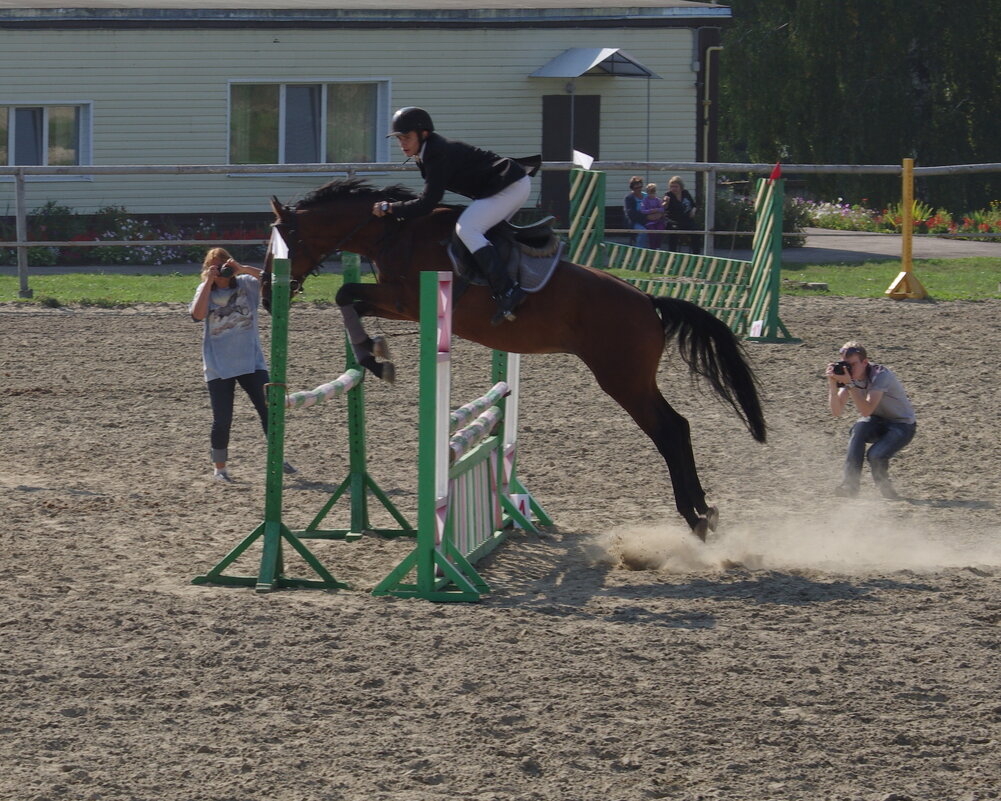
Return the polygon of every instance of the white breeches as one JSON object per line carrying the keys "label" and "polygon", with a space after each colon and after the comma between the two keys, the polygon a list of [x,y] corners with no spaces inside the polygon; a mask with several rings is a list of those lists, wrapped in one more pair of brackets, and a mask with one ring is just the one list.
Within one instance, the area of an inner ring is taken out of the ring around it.
{"label": "white breeches", "polygon": [[529,176],[525,176],[493,196],[472,201],[462,213],[456,224],[456,233],[472,254],[489,244],[484,233],[495,225],[510,218],[525,205],[531,191],[531,182]]}

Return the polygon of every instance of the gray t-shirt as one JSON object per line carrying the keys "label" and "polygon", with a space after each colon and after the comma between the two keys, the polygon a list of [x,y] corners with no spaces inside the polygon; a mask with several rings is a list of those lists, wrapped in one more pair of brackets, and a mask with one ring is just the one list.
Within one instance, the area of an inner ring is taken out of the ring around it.
{"label": "gray t-shirt", "polygon": [[869,391],[882,391],[883,394],[872,415],[896,422],[915,423],[916,419],[913,407],[901,383],[891,369],[882,365],[870,363],[868,382],[854,382]]}
{"label": "gray t-shirt", "polygon": [[[235,377],[267,368],[260,342],[258,328],[258,307],[260,295],[260,282],[251,275],[240,275],[236,277],[237,288],[213,288],[210,295],[208,312],[204,320],[203,345],[203,363],[205,380]],[[193,309],[194,300],[189,308]]]}

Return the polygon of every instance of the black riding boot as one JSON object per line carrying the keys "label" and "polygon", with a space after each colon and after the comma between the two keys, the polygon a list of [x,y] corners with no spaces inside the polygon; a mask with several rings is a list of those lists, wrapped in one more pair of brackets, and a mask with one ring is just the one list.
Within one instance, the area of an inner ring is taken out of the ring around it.
{"label": "black riding boot", "polygon": [[504,320],[512,321],[516,319],[514,309],[524,300],[526,293],[509,276],[504,266],[500,264],[496,250],[491,244],[477,251],[473,254],[479,268],[489,285],[494,299],[498,305],[497,310],[490,322],[494,325],[498,325]]}

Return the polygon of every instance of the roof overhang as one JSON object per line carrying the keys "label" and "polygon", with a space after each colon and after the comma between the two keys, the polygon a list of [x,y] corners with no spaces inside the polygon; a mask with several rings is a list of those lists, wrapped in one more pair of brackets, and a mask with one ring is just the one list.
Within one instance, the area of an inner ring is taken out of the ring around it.
{"label": "roof overhang", "polygon": [[625,0],[625,5],[609,6],[608,0],[479,0],[471,7],[469,0],[0,0],[0,29],[129,29],[252,28],[285,29],[308,28],[342,29],[391,28],[464,29],[579,28],[680,28],[717,27],[731,22],[731,8],[716,3],[685,0]]}
{"label": "roof overhang", "polygon": [[577,78],[585,75],[636,78],[660,78],[655,73],[618,48],[570,48],[554,58],[534,72],[528,77],[537,78]]}

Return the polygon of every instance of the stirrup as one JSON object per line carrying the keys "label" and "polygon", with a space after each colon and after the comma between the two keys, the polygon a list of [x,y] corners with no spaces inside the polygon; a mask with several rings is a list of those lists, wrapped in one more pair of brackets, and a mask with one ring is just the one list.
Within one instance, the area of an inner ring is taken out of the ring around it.
{"label": "stirrup", "polygon": [[494,298],[498,305],[497,309],[491,320],[491,324],[495,326],[499,325],[502,321],[514,322],[517,318],[514,311],[517,307],[525,298],[527,294],[519,285],[515,284],[503,295],[495,296]]}
{"label": "stirrup", "polygon": [[511,310],[497,309],[491,319],[491,326],[499,326],[503,321],[513,322],[517,319],[516,314]]}

